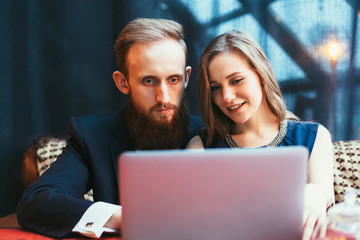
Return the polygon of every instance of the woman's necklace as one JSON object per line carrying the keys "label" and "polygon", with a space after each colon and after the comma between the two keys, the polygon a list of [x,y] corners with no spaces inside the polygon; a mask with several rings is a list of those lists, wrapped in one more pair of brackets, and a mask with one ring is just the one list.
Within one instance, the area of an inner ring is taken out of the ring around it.
{"label": "woman's necklace", "polygon": [[[269,147],[277,147],[281,142],[284,138],[287,132],[287,120],[283,120],[280,124],[280,129],[278,134],[277,135],[273,140],[273,141],[266,145],[264,146]],[[226,142],[229,147],[234,148],[240,148],[233,139],[229,133],[228,133],[225,139]]]}

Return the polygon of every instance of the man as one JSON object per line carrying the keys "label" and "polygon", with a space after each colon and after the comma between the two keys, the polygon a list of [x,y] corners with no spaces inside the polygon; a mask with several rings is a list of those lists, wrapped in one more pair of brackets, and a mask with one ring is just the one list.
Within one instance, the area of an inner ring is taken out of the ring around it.
{"label": "man", "polygon": [[[96,115],[74,118],[70,120],[69,129],[70,137],[66,146],[56,162],[31,186],[26,190],[23,197],[19,203],[17,211],[19,224],[24,228],[36,232],[54,237],[61,238],[72,232],[76,232],[93,237],[98,237],[105,231],[121,230],[121,210],[117,180],[117,159],[120,153],[127,150],[162,149],[184,148],[189,139],[198,133],[200,126],[200,118],[188,115],[184,101],[183,92],[188,84],[191,68],[186,66],[187,49],[183,39],[183,29],[179,24],[169,20],[155,19],[136,19],[128,24],[121,32],[116,42],[115,47],[119,71],[113,72],[113,78],[118,89],[123,93],[129,95],[129,103],[123,111],[106,115]],[[95,203],[83,199],[83,196],[89,189],[93,189]]]}

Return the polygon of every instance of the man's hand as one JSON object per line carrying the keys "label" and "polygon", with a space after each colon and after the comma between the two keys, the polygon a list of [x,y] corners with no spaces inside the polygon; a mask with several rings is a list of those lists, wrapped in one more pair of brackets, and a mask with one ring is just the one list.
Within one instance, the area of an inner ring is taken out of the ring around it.
{"label": "man's hand", "polygon": [[122,209],[119,209],[111,216],[104,226],[115,230],[120,230],[122,226]]}

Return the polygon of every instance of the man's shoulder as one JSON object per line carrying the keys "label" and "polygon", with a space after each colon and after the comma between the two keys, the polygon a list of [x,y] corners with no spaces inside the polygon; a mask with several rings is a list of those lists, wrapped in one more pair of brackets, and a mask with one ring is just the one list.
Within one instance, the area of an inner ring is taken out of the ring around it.
{"label": "man's shoulder", "polygon": [[75,118],[79,121],[104,121],[112,119],[117,117],[121,112],[119,109],[118,111],[103,113],[91,114],[76,116],[75,116],[71,118]]}
{"label": "man's shoulder", "polygon": [[196,122],[197,123],[201,123],[201,120],[200,116],[190,114],[189,117],[190,115],[190,121]]}
{"label": "man's shoulder", "polygon": [[202,121],[201,123],[201,118],[199,116],[195,115],[190,115],[190,123],[189,128],[190,130],[194,129],[192,130],[200,129],[201,127]]}
{"label": "man's shoulder", "polygon": [[109,113],[93,114],[79,116],[71,117],[70,122],[71,125],[75,124],[79,126],[81,126],[81,128],[89,128],[93,129],[102,128],[106,128],[113,127],[116,121],[122,120],[121,119],[122,114],[121,110],[120,110],[113,112]]}
{"label": "man's shoulder", "polygon": [[190,124],[189,124],[187,140],[188,141],[193,137],[197,135],[200,135],[201,133],[202,126],[202,122],[200,117],[195,115],[190,115]]}

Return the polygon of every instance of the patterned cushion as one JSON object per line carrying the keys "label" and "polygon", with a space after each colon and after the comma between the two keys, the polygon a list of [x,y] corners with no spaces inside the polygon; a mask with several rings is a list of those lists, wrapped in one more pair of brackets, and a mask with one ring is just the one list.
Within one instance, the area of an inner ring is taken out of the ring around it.
{"label": "patterned cushion", "polygon": [[[23,161],[23,171],[22,176],[25,187],[26,187],[34,182],[49,168],[51,164],[55,162],[58,156],[62,153],[62,149],[66,146],[66,140],[62,139],[46,137],[39,137],[34,140],[34,146],[32,147],[25,153]],[[86,200],[93,201],[93,191],[91,190],[83,196]]]}
{"label": "patterned cushion", "polygon": [[48,138],[44,137],[42,138],[38,138],[35,142],[35,146],[37,150],[36,153],[36,157],[37,171],[40,177],[48,168],[49,168],[52,163],[56,161],[57,157],[62,153],[62,149],[66,146],[66,140],[54,138]]}
{"label": "patterned cushion", "polygon": [[354,188],[357,192],[357,196],[356,201],[360,203],[360,139],[356,140],[346,141],[338,141],[333,143],[334,151],[334,180],[335,202],[338,203],[344,201],[344,193],[348,191],[350,187]]}

